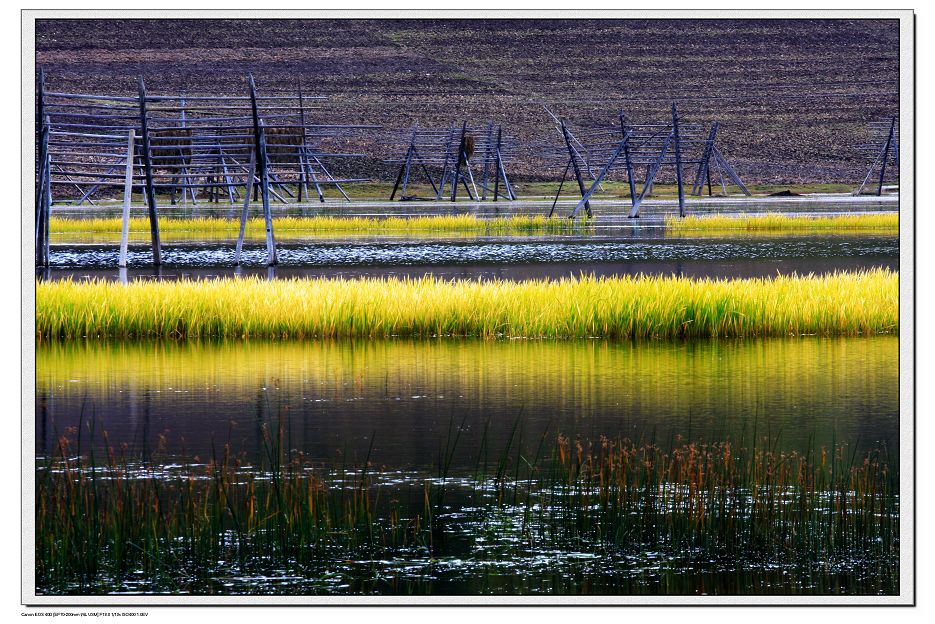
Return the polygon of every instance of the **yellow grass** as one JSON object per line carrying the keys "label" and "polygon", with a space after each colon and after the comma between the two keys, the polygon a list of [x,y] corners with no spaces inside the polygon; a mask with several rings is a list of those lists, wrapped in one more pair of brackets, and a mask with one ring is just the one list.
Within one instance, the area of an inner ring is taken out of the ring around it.
{"label": "yellow grass", "polygon": [[102,281],[83,283],[64,281],[37,283],[36,334],[41,339],[71,339],[85,337],[153,337],[176,338],[225,337],[260,337],[277,338],[423,336],[665,338],[730,336],[851,335],[898,331],[898,274],[884,269],[819,276],[779,276],[769,279],[718,280],[665,277],[580,278],[555,281],[445,281],[430,277],[418,279],[300,279],[267,281],[256,278],[166,282],[134,282],[128,285]]}
{"label": "yellow grass", "polygon": [[[480,218],[474,215],[441,215],[414,217],[386,217],[380,218],[325,216],[273,218],[276,237],[284,238],[336,234],[400,234],[441,232],[482,234],[487,233],[540,233],[569,230],[581,226],[566,219],[549,219],[543,216],[522,216]],[[199,237],[237,238],[239,232],[239,218],[233,220],[216,217],[197,218],[160,218],[160,232],[164,241]],[[119,239],[122,223],[120,218],[79,219],[54,217],[50,223],[50,235],[57,240],[70,239],[75,235],[90,236],[106,239]],[[147,217],[135,217],[130,219],[130,234],[133,239],[147,238],[149,234],[149,222]],[[265,238],[265,225],[262,218],[250,218],[247,223],[246,238],[256,240]]]}
{"label": "yellow grass", "polygon": [[667,229],[674,231],[700,230],[791,231],[838,230],[873,230],[898,231],[899,223],[899,215],[894,213],[882,214],[869,213],[829,216],[782,215],[776,212],[759,215],[730,216],[726,215],[688,216],[682,219],[672,216],[666,216],[665,223]]}

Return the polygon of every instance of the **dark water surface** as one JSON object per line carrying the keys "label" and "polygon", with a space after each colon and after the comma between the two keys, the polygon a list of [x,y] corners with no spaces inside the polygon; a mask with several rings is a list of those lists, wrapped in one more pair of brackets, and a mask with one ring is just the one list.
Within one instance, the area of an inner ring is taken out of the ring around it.
{"label": "dark water surface", "polygon": [[[433,494],[432,528],[422,545],[388,549],[326,550],[301,567],[265,564],[262,547],[246,565],[221,556],[206,575],[174,569],[162,580],[131,571],[120,579],[39,589],[50,593],[339,594],[571,595],[576,594],[756,594],[888,594],[899,590],[898,558],[871,554],[823,559],[746,555],[719,556],[710,551],[645,545],[638,534],[614,544],[596,544],[544,532],[534,541],[539,507],[497,497],[493,475],[501,449],[513,447],[509,488],[522,491],[524,474],[533,474],[542,440],[551,449],[558,434],[596,444],[602,436],[670,446],[677,437],[814,454],[846,442],[852,450],[886,447],[895,459],[899,437],[897,336],[615,343],[596,340],[418,340],[185,343],[51,343],[37,347],[36,451],[41,467],[63,434],[103,459],[109,446],[140,479],[176,482],[229,444],[243,465],[240,474],[269,482],[269,431],[278,432],[282,450],[342,474],[349,489],[363,477],[359,467],[366,465],[383,512],[413,518]],[[580,518],[558,526],[561,531],[579,526]],[[171,510],[177,499],[162,502]]]}
{"label": "dark water surface", "polygon": [[455,464],[472,467],[486,422],[490,443],[504,444],[517,424],[523,440],[533,445],[546,431],[596,440],[601,436],[665,441],[676,435],[699,440],[751,439],[753,429],[787,449],[830,446],[834,440],[873,446],[884,443],[895,452],[899,435],[897,336],[870,338],[802,338],[724,341],[616,343],[601,341],[500,340],[369,341],[100,344],[95,342],[41,345],[37,351],[37,453],[46,454],[64,429],[94,420],[98,431],[107,430],[112,445],[127,444],[134,452],[148,454],[163,434],[169,450],[203,454],[215,443],[230,439],[249,453],[260,452],[259,426],[272,419],[288,421],[289,445],[322,462],[340,457],[361,462],[372,444],[372,461],[389,469],[422,470],[437,465],[440,447],[452,428],[463,425]]}
{"label": "dark water surface", "polygon": [[[591,273],[601,276],[644,274],[673,274],[694,277],[753,277],[795,273],[824,273],[882,267],[898,270],[899,246],[897,236],[840,234],[796,235],[670,236],[655,228],[632,228],[623,235],[559,236],[399,239],[392,237],[376,237],[290,241],[278,244],[280,265],[269,271],[265,266],[265,247],[254,242],[245,246],[243,269],[234,265],[231,241],[169,243],[163,249],[164,266],[157,270],[150,267],[151,253],[146,247],[136,246],[130,249],[127,278],[177,278],[260,274],[275,277],[333,276],[350,277],[419,276],[431,274],[447,278],[544,279]],[[92,278],[119,279],[116,244],[55,245],[48,278]]]}

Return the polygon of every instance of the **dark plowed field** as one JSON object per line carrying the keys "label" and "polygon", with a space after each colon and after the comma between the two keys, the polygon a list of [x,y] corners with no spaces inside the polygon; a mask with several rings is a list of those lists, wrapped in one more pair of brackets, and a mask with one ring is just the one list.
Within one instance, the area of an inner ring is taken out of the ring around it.
{"label": "dark plowed field", "polygon": [[[899,37],[897,21],[869,20],[592,20],[560,20],[275,20],[253,21],[185,20],[58,20],[37,22],[37,61],[46,68],[49,89],[133,95],[140,72],[152,93],[244,93],[244,74],[253,72],[262,91],[294,91],[300,76],[306,91],[331,97],[318,116],[324,121],[380,123],[389,128],[448,124],[466,117],[472,123],[502,122],[524,143],[555,135],[541,102],[576,125],[614,124],[621,109],[638,122],[664,118],[674,98],[685,121],[722,122],[721,149],[748,183],[855,182],[867,170],[854,150],[868,121],[896,113],[898,104]],[[516,165],[517,174],[544,179],[558,178],[562,171],[540,171],[527,162]],[[377,157],[388,154],[380,133],[361,139]],[[390,169],[364,162],[369,175],[390,176]]]}

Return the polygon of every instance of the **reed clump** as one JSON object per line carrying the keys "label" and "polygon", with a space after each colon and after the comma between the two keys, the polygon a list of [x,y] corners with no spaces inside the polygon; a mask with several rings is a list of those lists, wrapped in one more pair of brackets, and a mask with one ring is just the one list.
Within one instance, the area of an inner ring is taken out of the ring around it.
{"label": "reed clump", "polygon": [[42,593],[101,593],[128,586],[145,591],[182,591],[217,576],[296,574],[307,578],[351,562],[452,556],[448,534],[480,542],[504,533],[513,549],[480,558],[567,550],[635,555],[649,550],[683,563],[773,566],[858,565],[863,572],[898,579],[899,541],[898,476],[885,447],[861,451],[843,444],[800,452],[784,452],[764,441],[700,443],[677,439],[668,447],[621,438],[590,441],[558,435],[542,442],[535,454],[525,453],[513,439],[502,449],[481,447],[476,457],[500,457],[495,466],[470,478],[452,479],[451,460],[457,440],[448,442],[439,462],[439,479],[423,478],[417,487],[400,484],[395,471],[385,483],[368,458],[354,470],[313,465],[301,452],[287,449],[281,424],[272,431],[264,424],[261,457],[253,463],[231,451],[230,441],[206,461],[196,460],[172,471],[155,461],[135,465],[124,447],[97,460],[92,452],[79,453],[72,430],[61,437],[56,451],[41,464],[36,475],[36,584]]}
{"label": "reed clump", "polygon": [[846,231],[858,230],[865,231],[897,232],[899,227],[899,215],[895,213],[874,214],[870,213],[827,216],[789,215],[778,213],[768,213],[757,215],[741,215],[735,216],[725,215],[689,216],[682,218],[671,216],[665,217],[665,225],[668,230],[678,232],[696,230],[720,231],[741,230],[754,232],[771,231],[781,232]]}
{"label": "reed clump", "polygon": [[411,279],[297,279],[266,281],[258,278],[119,283],[100,280],[78,283],[68,280],[36,283],[36,337],[41,340],[65,340],[83,338],[262,338],[289,339],[412,336],[545,337],[566,338],[601,337],[610,339],[822,335],[855,335],[898,332],[898,274],[885,268],[849,273],[733,280],[694,279],[659,276],[600,278],[589,276],[551,281],[448,281],[430,277]]}
{"label": "reed clump", "polygon": [[[306,217],[283,216],[274,218],[274,229],[278,238],[357,234],[394,234],[449,233],[492,234],[530,234],[572,231],[588,226],[565,219],[552,219],[539,215],[522,215],[486,218],[466,214],[407,217],[346,217],[321,215]],[[239,232],[239,219],[212,217],[173,218],[160,218],[160,234],[167,240],[201,237],[236,238]],[[121,218],[80,219],[53,217],[50,222],[50,234],[59,239],[80,236],[111,237],[119,239],[122,227]],[[245,239],[260,240],[265,238],[265,224],[262,218],[252,218],[247,221]],[[148,217],[135,217],[130,219],[130,235],[135,238],[150,236]]]}

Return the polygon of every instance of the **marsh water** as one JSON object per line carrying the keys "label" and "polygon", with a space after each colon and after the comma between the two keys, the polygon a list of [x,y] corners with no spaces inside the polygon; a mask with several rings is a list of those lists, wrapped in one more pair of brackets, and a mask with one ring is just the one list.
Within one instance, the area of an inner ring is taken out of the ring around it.
{"label": "marsh water", "polygon": [[[429,274],[448,279],[549,279],[586,274],[613,276],[641,274],[723,278],[760,277],[782,274],[825,273],[883,267],[898,270],[899,245],[897,236],[840,234],[726,236],[668,235],[659,228],[631,228],[625,231],[531,236],[482,236],[414,239],[396,236],[325,238],[280,241],[277,246],[280,264],[271,270],[265,267],[266,248],[255,242],[245,245],[243,267],[234,266],[232,241],[166,243],[163,250],[164,265],[157,270],[147,266],[152,256],[145,246],[130,247],[128,278],[150,279],[154,276],[171,279],[257,274],[276,277],[416,277]],[[53,249],[49,278],[119,279],[116,246],[112,243],[58,244]]]}
{"label": "marsh water", "polygon": [[373,441],[372,462],[392,468],[429,469],[437,464],[439,447],[452,424],[462,427],[460,467],[470,466],[486,421],[491,441],[504,442],[518,421],[528,442],[537,442],[546,429],[567,435],[668,439],[673,435],[715,441],[752,435],[754,429],[792,450],[832,445],[832,439],[898,447],[897,337],[883,336],[874,338],[796,338],[763,340],[613,343],[604,341],[508,340],[404,340],[309,342],[155,343],[54,343],[37,349],[37,451],[42,455],[66,428],[93,419],[114,445],[128,444],[134,452],[148,453],[164,435],[170,448],[200,455],[231,436],[247,450],[258,450],[257,426],[271,418],[288,417],[292,447],[325,462],[341,455],[361,462]]}
{"label": "marsh water", "polygon": [[[480,520],[470,494],[484,491],[476,478],[481,460],[507,446],[517,450],[516,463],[531,462],[542,442],[560,435],[576,440],[624,439],[667,446],[678,440],[764,445],[780,451],[810,453],[845,443],[854,453],[883,448],[895,459],[899,449],[898,336],[884,335],[844,338],[808,336],[767,339],[670,341],[401,339],[324,341],[130,342],[84,341],[40,343],[36,351],[35,451],[40,464],[54,454],[60,436],[80,434],[82,446],[103,456],[114,448],[142,470],[171,472],[206,462],[219,446],[230,445],[247,466],[264,464],[264,431],[280,429],[286,449],[322,466],[365,467],[389,496],[404,500],[444,470],[452,501],[445,509],[447,544],[445,552],[398,552],[392,559],[374,559],[366,553],[324,561],[314,574],[279,569],[249,574],[223,563],[211,578],[181,580],[177,590],[197,593],[674,594],[892,593],[898,590],[897,562],[838,560],[808,564],[768,560],[707,560],[692,553],[674,554],[635,548],[594,548],[585,544],[538,547],[526,543],[508,507]],[[55,244],[51,268],[39,277],[54,279],[181,279],[256,274],[271,278],[315,276],[348,278],[434,275],[448,279],[552,279],[584,273],[609,276],[647,274],[726,278],[849,271],[882,266],[898,271],[899,245],[895,235],[862,234],[736,235],[667,234],[660,228],[616,225],[594,231],[541,236],[341,237],[280,241],[280,266],[266,269],[262,244],[248,242],[244,267],[234,267],[230,240],[190,241],[164,244],[164,268],[148,268],[149,252],[143,244],[131,245],[129,272],[116,270],[116,246],[111,240]],[[146,582],[130,580],[108,591],[134,593],[154,591]]]}
{"label": "marsh water", "polygon": [[[424,481],[437,482],[444,463],[450,500],[436,520],[446,522],[444,552],[414,552],[376,561],[368,554],[323,561],[315,574],[280,571],[247,574],[233,566],[207,579],[180,580],[185,591],[231,593],[762,593],[890,593],[899,579],[861,561],[834,561],[808,566],[787,562],[710,560],[688,552],[680,554],[586,546],[532,547],[519,529],[523,514],[506,507],[493,515],[481,514],[476,502],[478,465],[511,444],[530,463],[540,444],[560,434],[576,440],[624,439],[670,446],[675,439],[761,445],[813,454],[847,441],[855,450],[885,447],[896,456],[899,436],[897,336],[623,343],[594,340],[425,340],[185,343],[54,343],[37,347],[36,453],[40,460],[50,455],[64,431],[83,431],[83,448],[102,457],[115,450],[146,473],[171,476],[192,462],[203,463],[228,444],[247,466],[263,466],[268,451],[263,432],[279,429],[285,448],[323,466],[369,466],[377,485],[404,508],[420,501]],[[148,582],[130,580],[109,591],[134,593],[152,591]]]}

